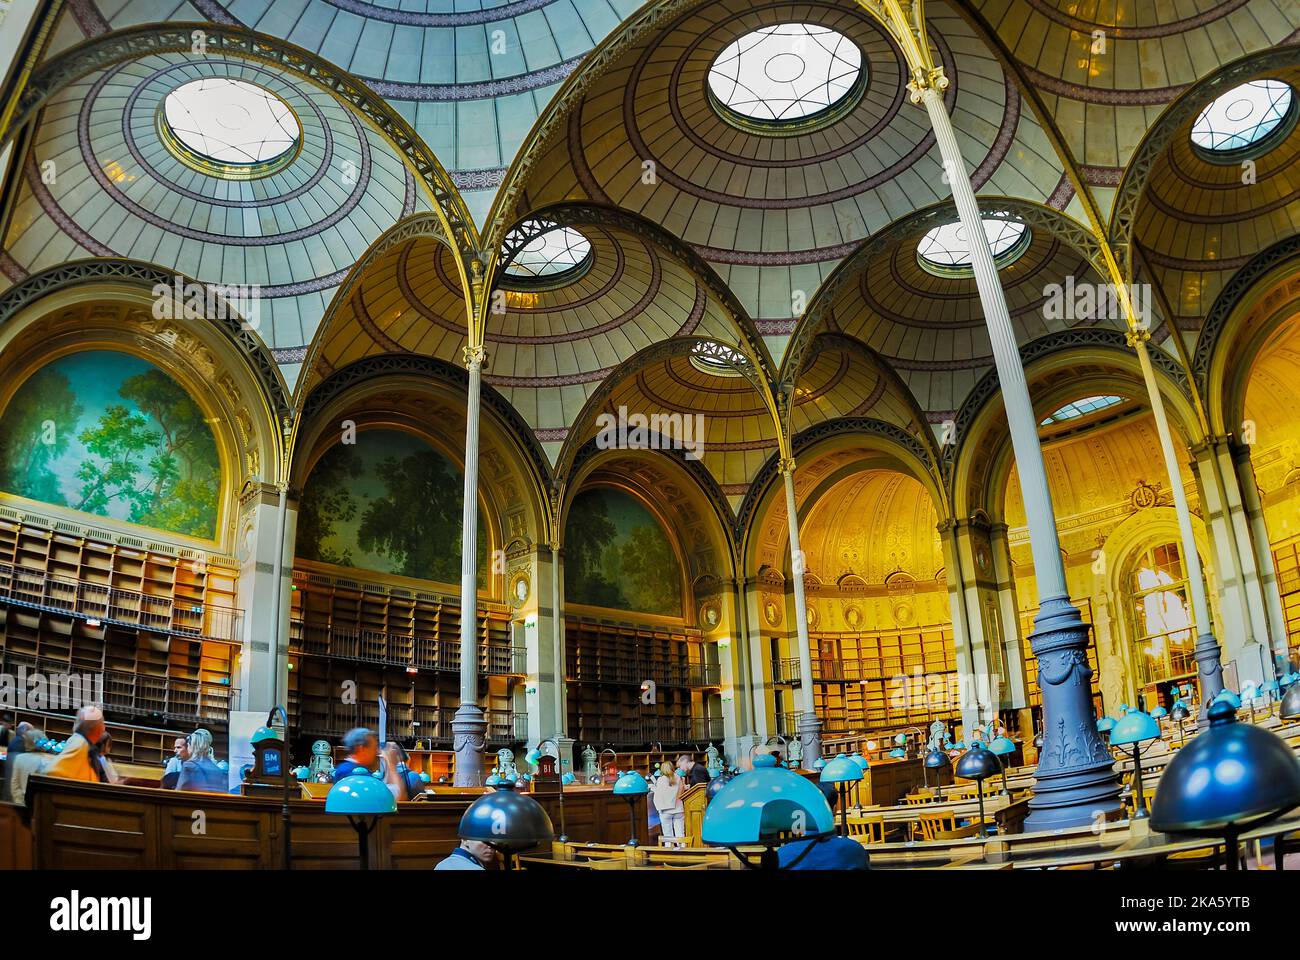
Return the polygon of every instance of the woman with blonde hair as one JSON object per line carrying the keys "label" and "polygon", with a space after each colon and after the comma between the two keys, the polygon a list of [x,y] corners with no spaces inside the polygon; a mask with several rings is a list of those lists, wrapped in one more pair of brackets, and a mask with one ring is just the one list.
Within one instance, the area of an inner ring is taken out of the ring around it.
{"label": "woman with blonde hair", "polygon": [[226,793],[228,788],[228,776],[215,762],[212,749],[212,733],[200,727],[188,736],[188,758],[183,761],[180,775],[176,789],[183,790]]}
{"label": "woman with blonde hair", "polygon": [[662,825],[662,837],[666,840],[681,840],[684,836],[684,808],[682,802],[682,794],[686,788],[686,783],[678,774],[671,763],[665,761],[660,764],[660,775],[655,781],[653,789],[653,801]]}

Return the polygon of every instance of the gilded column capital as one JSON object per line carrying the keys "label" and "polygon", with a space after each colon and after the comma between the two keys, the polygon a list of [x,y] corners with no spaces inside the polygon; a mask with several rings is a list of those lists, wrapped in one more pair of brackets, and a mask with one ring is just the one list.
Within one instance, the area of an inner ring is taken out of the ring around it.
{"label": "gilded column capital", "polygon": [[464,362],[467,368],[478,366],[482,366],[486,364],[488,356],[484,345],[478,344],[476,345],[468,345],[464,347],[463,356]]}
{"label": "gilded column capital", "polygon": [[792,457],[786,457],[780,459],[778,463],[778,470],[783,474],[793,474],[796,466],[796,460]]}

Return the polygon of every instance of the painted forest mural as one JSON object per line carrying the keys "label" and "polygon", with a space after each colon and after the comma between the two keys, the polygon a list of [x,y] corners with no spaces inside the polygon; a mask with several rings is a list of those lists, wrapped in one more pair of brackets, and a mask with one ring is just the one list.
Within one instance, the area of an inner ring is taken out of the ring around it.
{"label": "painted forest mural", "polygon": [[[304,485],[297,522],[296,556],[304,559],[454,585],[460,581],[463,474],[458,466],[415,434],[389,429],[374,429],[357,432],[354,443],[335,443],[319,457]],[[480,509],[477,539],[479,586],[484,586],[488,543]]]}
{"label": "painted forest mural", "polygon": [[131,354],[108,350],[79,352],[50,362],[27,379],[8,402],[0,419],[0,490],[27,498],[199,538],[215,539],[221,483],[220,460],[213,432],[195,401],[175,380],[149,362]]}
{"label": "painted forest mural", "polygon": [[682,616],[681,576],[678,558],[663,528],[646,507],[634,497],[614,488],[596,487],[577,494],[570,508],[565,528],[564,565],[566,600],[576,603],[667,616]]}

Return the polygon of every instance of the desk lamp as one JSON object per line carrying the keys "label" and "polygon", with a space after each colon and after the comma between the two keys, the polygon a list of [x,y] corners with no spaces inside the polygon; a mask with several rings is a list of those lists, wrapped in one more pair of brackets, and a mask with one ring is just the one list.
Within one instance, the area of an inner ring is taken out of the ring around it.
{"label": "desk lamp", "polygon": [[633,834],[626,845],[634,847],[638,845],[638,841],[636,837],[636,804],[638,799],[649,792],[649,786],[644,776],[632,769],[618,777],[612,788],[613,795],[623,797],[629,804],[631,828]]}
{"label": "desk lamp", "polygon": [[[539,773],[548,778],[556,775],[564,765],[559,744],[552,737],[541,741],[525,755],[526,761],[534,766]],[[558,776],[558,799],[560,822],[560,842],[567,842],[565,815],[564,786],[573,782],[571,777],[566,780],[567,774]],[[548,744],[554,749],[554,753],[543,753],[542,748]]]}
{"label": "desk lamp", "polygon": [[554,837],[551,821],[540,803],[528,796],[515,791],[508,782],[502,781],[496,788],[480,797],[467,808],[459,824],[458,835],[461,840],[476,840],[487,844],[502,853],[507,871],[512,868],[512,858],[515,854],[552,841]]}
{"label": "desk lamp", "polygon": [[1170,710],[1169,717],[1177,724],[1179,736],[1179,744],[1181,748],[1183,741],[1183,723],[1190,715],[1190,711],[1186,703],[1180,697],[1174,703]]}
{"label": "desk lamp", "polygon": [[1286,691],[1281,700],[1280,711],[1280,718],[1290,720],[1300,717],[1300,685],[1292,682],[1287,686]]}
{"label": "desk lamp", "polygon": [[848,784],[860,782],[863,778],[863,769],[845,754],[841,753],[825,765],[820,774],[820,781],[824,784],[834,784],[838,791],[841,813],[841,835],[847,837]]}
{"label": "desk lamp", "polygon": [[1140,754],[1140,743],[1158,739],[1162,736],[1158,722],[1153,716],[1137,710],[1126,714],[1112,729],[1110,739],[1111,745],[1122,746],[1131,745],[1135,766],[1135,811],[1132,819],[1140,819],[1148,817],[1144,799]]}
{"label": "desk lamp", "polygon": [[788,842],[811,839],[836,833],[834,814],[821,790],[808,779],[778,766],[774,757],[767,755],[753,756],[753,769],[731,780],[720,790],[706,809],[700,836],[706,845],[729,847],[748,868],[756,866],[736,847],[759,844],[765,848],[757,866],[762,869],[777,869],[779,862],[776,847]]}
{"label": "desk lamp", "polygon": [[979,837],[987,838],[984,816],[983,781],[1000,768],[1000,762],[997,756],[984,747],[982,741],[975,740],[970,749],[959,758],[954,769],[955,776],[976,781],[979,806]]}
{"label": "desk lamp", "polygon": [[1224,687],[1214,699],[1222,699],[1226,701],[1233,707],[1234,711],[1241,709],[1241,697],[1234,691]]}
{"label": "desk lamp", "polygon": [[384,783],[367,773],[348,775],[335,783],[326,797],[325,813],[346,815],[358,837],[361,870],[369,870],[369,853],[367,839],[376,826],[380,816],[396,812],[397,806],[395,797]]}
{"label": "desk lamp", "polygon": [[1158,785],[1151,816],[1151,828],[1166,833],[1187,833],[1225,837],[1228,870],[1238,870],[1237,837],[1242,830],[1265,824],[1300,804],[1300,764],[1285,740],[1260,727],[1236,721],[1234,708],[1224,700],[1215,700],[1206,712],[1210,725],[1169,763]]}
{"label": "desk lamp", "polygon": [[1104,741],[1109,742],[1109,735],[1117,723],[1111,716],[1104,715],[1096,722],[1096,729],[1101,734]]}
{"label": "desk lamp", "polygon": [[1000,735],[992,740],[988,747],[989,751],[999,758],[999,766],[1001,771],[1002,783],[1001,795],[1010,797],[1006,777],[1005,762],[1001,759],[1014,753],[1017,745],[1009,738],[1004,735]]}
{"label": "desk lamp", "polygon": [[943,797],[941,780],[938,771],[952,765],[947,753],[937,747],[932,747],[926,754],[923,761],[923,775],[925,779],[925,784],[928,788],[928,771],[933,768],[936,772],[936,783],[934,787],[934,796],[937,801],[942,801]]}

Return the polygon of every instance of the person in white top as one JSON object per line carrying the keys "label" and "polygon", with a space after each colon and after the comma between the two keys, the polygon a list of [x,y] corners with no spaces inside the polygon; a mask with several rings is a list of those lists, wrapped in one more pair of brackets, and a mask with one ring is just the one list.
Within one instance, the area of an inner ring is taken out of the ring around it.
{"label": "person in white top", "polygon": [[660,765],[660,775],[655,781],[653,789],[653,800],[660,817],[663,839],[679,839],[684,837],[684,810],[681,797],[687,785],[669,762],[665,761]]}

